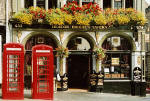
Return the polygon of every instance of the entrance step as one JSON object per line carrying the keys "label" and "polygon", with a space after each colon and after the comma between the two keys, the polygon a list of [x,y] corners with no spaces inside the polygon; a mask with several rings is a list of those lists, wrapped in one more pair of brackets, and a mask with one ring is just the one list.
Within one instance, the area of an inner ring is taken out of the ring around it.
{"label": "entrance step", "polygon": [[72,88],[68,89],[68,92],[88,92],[88,90],[86,89],[79,89],[75,88]]}

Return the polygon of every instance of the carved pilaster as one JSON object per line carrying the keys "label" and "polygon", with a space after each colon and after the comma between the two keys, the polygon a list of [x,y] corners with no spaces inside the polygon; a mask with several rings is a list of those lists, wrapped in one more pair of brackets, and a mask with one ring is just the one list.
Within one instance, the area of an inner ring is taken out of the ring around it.
{"label": "carved pilaster", "polygon": [[62,31],[59,32],[59,36],[61,43],[62,43],[64,35],[64,32]]}
{"label": "carved pilaster", "polygon": [[18,31],[18,36],[17,34],[18,40],[19,44],[20,43],[20,39],[22,35],[21,31]]}
{"label": "carved pilaster", "polygon": [[99,40],[100,34],[97,32],[95,32],[95,36],[97,45],[99,44]]}

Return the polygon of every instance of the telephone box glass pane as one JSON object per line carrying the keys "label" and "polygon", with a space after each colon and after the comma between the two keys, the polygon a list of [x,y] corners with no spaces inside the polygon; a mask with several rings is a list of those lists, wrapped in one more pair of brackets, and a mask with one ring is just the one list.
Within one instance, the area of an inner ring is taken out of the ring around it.
{"label": "telephone box glass pane", "polygon": [[40,56],[38,57],[37,58],[37,75],[38,79],[37,77],[37,83],[38,83],[37,87],[39,94],[40,92],[44,92],[48,93],[49,85],[49,71],[48,67],[49,65],[48,60],[49,60],[47,56]]}
{"label": "telephone box glass pane", "polygon": [[16,92],[20,89],[19,88],[20,84],[19,86],[20,82],[19,84],[20,81],[19,80],[20,76],[19,78],[20,74],[20,68],[19,70],[20,66],[20,56],[18,55],[7,55],[8,58],[7,63],[7,68],[8,66],[7,71],[7,77],[8,75],[7,79],[8,83],[7,81],[8,85],[7,83],[8,87],[7,86],[8,89],[6,90]]}

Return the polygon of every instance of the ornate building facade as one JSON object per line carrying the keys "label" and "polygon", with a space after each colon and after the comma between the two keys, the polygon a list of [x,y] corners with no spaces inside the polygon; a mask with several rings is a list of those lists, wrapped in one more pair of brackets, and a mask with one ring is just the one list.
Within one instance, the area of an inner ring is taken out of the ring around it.
{"label": "ornate building facade", "polygon": [[[10,23],[6,26],[6,43],[13,42],[20,43],[24,45],[25,49],[25,68],[24,66],[25,74],[25,86],[29,87],[31,81],[32,69],[32,61],[31,57],[32,53],[32,47],[39,44],[44,44],[52,46],[54,50],[54,54],[56,54],[55,49],[60,46],[68,48],[69,52],[69,57],[61,59],[64,62],[60,62],[61,58],[59,57],[54,57],[54,64],[56,68],[57,73],[59,74],[62,79],[58,83],[58,90],[66,90],[69,88],[76,88],[87,89],[91,91],[100,91],[100,89],[103,89],[103,92],[123,93],[130,94],[136,91],[132,88],[135,88],[135,83],[136,79],[144,96],[145,89],[144,91],[145,85],[145,53],[145,29],[140,26],[136,26],[133,28],[123,28],[119,27],[115,28],[106,28],[94,26],[59,26],[46,27],[41,25],[31,26],[21,26],[17,24]],[[145,13],[145,0],[77,0],[77,3],[81,6],[84,4],[91,2],[99,4],[102,9],[109,8],[115,9],[124,8],[133,8],[141,12]],[[46,9],[53,8],[59,8],[64,6],[68,1],[64,0],[13,0],[11,3],[11,13],[16,13],[20,10],[32,6],[37,7],[35,6],[41,7]],[[92,52],[97,46],[102,48],[106,50],[105,54],[105,58],[100,62],[96,61],[96,55]],[[135,75],[137,72],[133,71],[136,70],[141,72],[140,77],[137,79]],[[92,86],[97,85],[99,86]]]}

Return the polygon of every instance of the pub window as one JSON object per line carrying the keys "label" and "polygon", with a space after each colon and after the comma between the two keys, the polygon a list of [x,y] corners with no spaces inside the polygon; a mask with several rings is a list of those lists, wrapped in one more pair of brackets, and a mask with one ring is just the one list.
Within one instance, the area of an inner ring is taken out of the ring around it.
{"label": "pub window", "polygon": [[57,0],[48,0],[49,3],[48,8],[56,8],[57,6]]}
{"label": "pub window", "polygon": [[122,0],[115,0],[114,3],[114,8],[117,9],[122,8]]}
{"label": "pub window", "polygon": [[29,8],[29,7],[33,6],[33,0],[25,0],[25,8]]}
{"label": "pub window", "polygon": [[[48,6],[48,8],[56,8],[57,7],[57,0],[48,0],[48,4],[46,4],[46,0],[36,0],[36,6],[41,7],[41,8],[46,8],[46,5]],[[33,2],[34,0],[25,0],[25,8],[29,8],[29,7],[34,6],[34,2]],[[46,4],[46,5],[45,5]]]}
{"label": "pub window", "polygon": [[125,3],[126,7],[124,8],[133,8],[133,0],[126,0],[126,5]]}
{"label": "pub window", "polygon": [[38,7],[45,8],[45,0],[36,0],[36,3]]}
{"label": "pub window", "polygon": [[93,3],[94,0],[82,0],[82,5],[87,4],[91,2]]}
{"label": "pub window", "polygon": [[103,0],[103,9],[110,8],[111,8],[111,0]]}
{"label": "pub window", "polygon": [[[92,2],[93,4],[94,0],[82,0],[82,5],[87,4],[91,2]],[[79,6],[79,1],[81,0],[67,0],[67,2],[69,2],[76,1]]]}
{"label": "pub window", "polygon": [[102,61],[102,65],[104,69],[105,79],[129,79],[132,77],[130,76],[131,70],[131,45],[129,41],[128,40],[128,39],[117,36],[112,36],[114,37],[110,37],[105,40],[102,46],[103,48],[107,50],[106,52],[106,56],[104,60]]}

